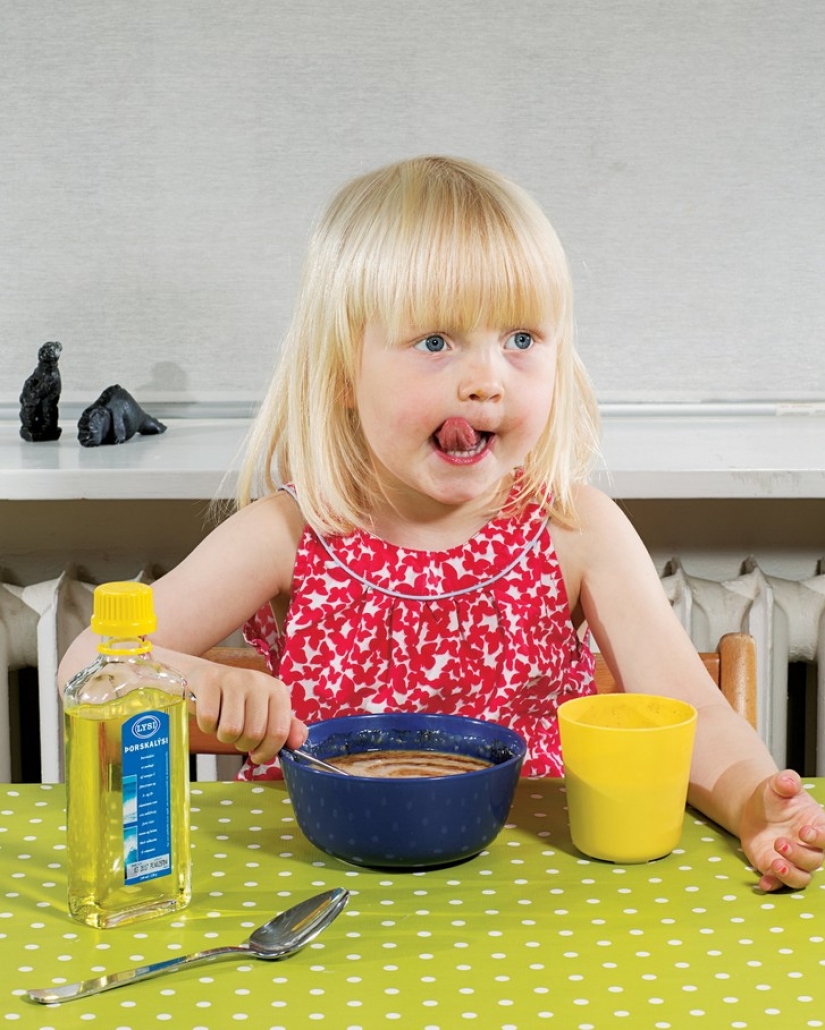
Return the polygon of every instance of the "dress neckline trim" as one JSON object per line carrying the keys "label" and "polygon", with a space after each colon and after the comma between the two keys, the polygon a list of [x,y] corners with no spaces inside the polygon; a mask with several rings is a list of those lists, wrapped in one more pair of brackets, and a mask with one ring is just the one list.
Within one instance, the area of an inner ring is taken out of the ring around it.
{"label": "dress neckline trim", "polygon": [[[447,592],[427,594],[410,593],[383,586],[358,573],[336,554],[328,540],[309,526],[311,531],[333,563],[353,579],[369,589],[393,598],[401,600],[422,602],[447,600],[488,588],[508,575],[536,548],[544,533],[551,518],[547,514],[541,521],[537,531],[525,544],[512,561],[494,575],[471,585]],[[464,544],[454,550],[469,547],[473,540],[486,531],[494,520],[490,521]],[[290,483],[280,487],[291,496],[300,507],[297,495]],[[380,538],[373,538],[380,540],[383,545],[392,547]],[[397,552],[407,550],[403,548],[396,548]]]}

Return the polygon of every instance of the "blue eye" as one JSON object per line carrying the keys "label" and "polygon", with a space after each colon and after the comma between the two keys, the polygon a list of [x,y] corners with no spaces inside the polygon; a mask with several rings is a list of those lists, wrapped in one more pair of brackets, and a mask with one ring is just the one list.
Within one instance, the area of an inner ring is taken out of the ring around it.
{"label": "blue eye", "polygon": [[511,335],[508,339],[505,346],[514,349],[525,351],[530,349],[534,343],[533,336],[529,333],[522,330]]}
{"label": "blue eye", "polygon": [[415,348],[424,351],[431,353],[439,353],[445,350],[447,345],[444,337],[439,334],[431,334],[415,344]]}

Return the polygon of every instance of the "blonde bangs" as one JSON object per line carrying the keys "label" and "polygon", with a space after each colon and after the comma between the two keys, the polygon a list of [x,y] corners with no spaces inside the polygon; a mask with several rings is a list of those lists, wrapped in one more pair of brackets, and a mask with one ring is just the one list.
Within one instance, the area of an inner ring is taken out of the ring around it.
{"label": "blonde bangs", "polygon": [[385,282],[381,284],[375,299],[378,319],[392,331],[412,326],[420,329],[468,332],[482,326],[502,328],[534,326],[546,322],[555,322],[554,288],[526,255],[524,243],[500,232],[481,240],[474,226],[465,223],[447,238],[434,237],[412,241],[401,261],[385,271]]}
{"label": "blonde bangs", "polygon": [[339,257],[352,269],[348,305],[353,328],[376,318],[394,335],[412,328],[425,330],[468,331],[482,325],[513,328],[563,320],[567,283],[558,281],[559,267],[566,268],[559,241],[533,201],[513,184],[467,163],[430,158],[389,169],[393,174],[371,198],[373,209],[367,225],[355,238],[352,234]]}

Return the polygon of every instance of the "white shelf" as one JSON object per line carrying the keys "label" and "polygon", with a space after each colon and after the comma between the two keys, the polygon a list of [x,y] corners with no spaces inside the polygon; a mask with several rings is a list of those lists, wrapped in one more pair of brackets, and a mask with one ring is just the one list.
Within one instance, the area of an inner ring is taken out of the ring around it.
{"label": "white shelf", "polygon": [[[658,414],[606,415],[603,420],[603,466],[594,474],[594,482],[616,498],[825,498],[825,414],[672,415]],[[17,421],[0,421],[0,500],[134,499],[205,499],[232,497],[240,453],[250,420],[241,418],[191,419],[165,419],[168,431],[160,436],[136,437],[122,445],[84,449],[77,443],[74,424],[65,424],[59,442],[32,444],[20,439]]]}
{"label": "white shelf", "polygon": [[746,415],[623,415],[603,418],[603,467],[592,481],[617,498],[825,498],[825,414],[747,414]]}
{"label": "white shelf", "polygon": [[168,431],[158,436],[135,436],[124,444],[85,448],[77,442],[75,424],[64,424],[61,438],[54,442],[29,443],[19,438],[19,423],[0,422],[0,500],[130,499],[208,499],[233,496],[241,449],[250,421],[246,419],[164,419]]}

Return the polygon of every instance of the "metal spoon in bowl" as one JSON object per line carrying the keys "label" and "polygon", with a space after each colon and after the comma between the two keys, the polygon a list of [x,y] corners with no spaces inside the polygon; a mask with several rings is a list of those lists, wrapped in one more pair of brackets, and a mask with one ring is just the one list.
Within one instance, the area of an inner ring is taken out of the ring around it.
{"label": "metal spoon in bowl", "polygon": [[192,954],[76,983],[27,991],[30,999],[43,1004],[59,1003],[88,996],[225,956],[238,953],[265,960],[277,960],[291,955],[313,939],[338,916],[348,902],[349,892],[341,888],[336,888],[305,900],[278,915],[254,931],[246,941],[240,944],[209,949]]}
{"label": "metal spoon in bowl", "polygon": [[339,775],[352,775],[349,771],[343,768],[327,762],[299,748],[292,748],[282,747],[281,751],[286,753],[294,758],[305,761],[326,771],[335,773]]}

